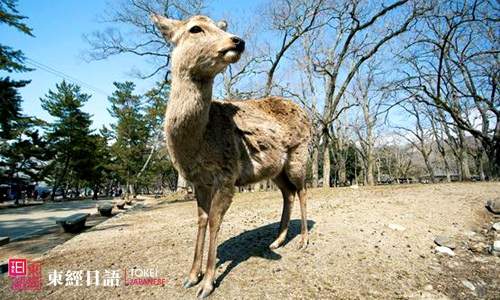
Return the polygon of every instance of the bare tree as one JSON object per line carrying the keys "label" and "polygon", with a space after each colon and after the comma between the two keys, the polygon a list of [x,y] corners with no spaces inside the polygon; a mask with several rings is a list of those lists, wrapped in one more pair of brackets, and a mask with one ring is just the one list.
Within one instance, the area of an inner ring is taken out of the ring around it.
{"label": "bare tree", "polygon": [[425,122],[426,116],[422,113],[424,109],[418,105],[418,102],[410,102],[401,107],[414,119],[415,124],[415,128],[396,126],[401,132],[398,134],[420,152],[424,161],[431,182],[435,182],[435,178],[433,162],[431,160],[431,154],[433,150],[434,135],[429,126],[425,126]]}
{"label": "bare tree", "polygon": [[306,108],[307,108],[313,125],[311,143],[310,143],[312,183],[311,184],[313,188],[318,187],[319,179],[319,153],[321,133],[319,123],[321,116],[317,108],[318,90],[316,86],[317,77],[315,74],[313,64],[313,56],[312,49],[317,36],[313,34],[305,34],[302,39],[302,46],[303,56],[297,60],[297,71],[300,75],[300,93],[294,97]]}
{"label": "bare tree", "polygon": [[470,180],[471,176],[469,167],[468,152],[468,145],[466,139],[465,132],[458,127],[449,116],[447,116],[443,110],[438,108],[434,108],[435,112],[434,116],[437,120],[441,122],[441,126],[445,135],[446,139],[444,141],[453,154],[456,159],[456,163],[460,181],[466,180]]}
{"label": "bare tree", "polygon": [[285,55],[296,42],[307,33],[315,30],[327,24],[330,18],[328,16],[329,9],[326,5],[327,0],[314,0],[310,1],[304,0],[281,0],[277,1],[270,1],[263,13],[270,23],[270,28],[279,33],[279,45],[274,55],[268,57],[268,62],[270,65],[265,72],[266,76],[266,81],[263,95],[267,96],[271,94],[274,84],[274,76],[279,65]]}
{"label": "bare tree", "polygon": [[451,170],[450,161],[446,145],[447,145],[446,140],[446,135],[444,131],[443,121],[440,121],[439,117],[436,113],[435,109],[432,109],[432,107],[426,107],[426,114],[429,118],[432,131],[435,139],[437,151],[438,151],[443,161],[446,178],[446,182],[451,182]]}
{"label": "bare tree", "polygon": [[383,175],[385,174],[389,176],[386,180],[390,182],[395,178],[402,178],[400,177],[408,178],[411,169],[413,165],[413,157],[414,150],[413,146],[406,143],[395,135],[394,138],[386,141],[384,145],[379,146],[377,150],[379,174],[378,177],[378,181],[384,181]]}
{"label": "bare tree", "polygon": [[[367,66],[366,70],[357,73],[353,94],[357,104],[360,108],[360,114],[362,115],[357,117],[357,122],[353,125],[354,131],[359,141],[360,147],[359,151],[363,161],[364,171],[364,182],[368,185],[375,185],[374,176],[376,159],[375,150],[375,142],[376,136],[375,129],[379,122],[379,117],[386,113],[382,108],[387,97],[382,88],[376,87],[375,84],[377,73],[381,71],[378,65],[372,62]],[[364,76],[360,73],[366,73]]]}
{"label": "bare tree", "polygon": [[500,20],[498,4],[494,1],[484,0],[454,0],[440,3],[426,20],[422,29],[417,35],[416,42],[409,47],[411,55],[406,57],[407,67],[403,87],[412,96],[424,103],[435,107],[451,119],[458,130],[458,138],[464,140],[466,133],[480,141],[488,158],[490,174],[497,179],[500,175],[500,103],[499,89],[500,73],[500,38],[498,29]]}
{"label": "bare tree", "polygon": [[[328,29],[325,33],[329,37],[323,45],[318,46],[319,50],[315,60],[316,71],[323,75],[326,80],[326,85],[324,111],[322,119],[324,149],[330,149],[330,141],[333,133],[332,124],[347,106],[340,107],[341,100],[356,73],[364,63],[372,57],[387,43],[406,32],[427,9],[409,0],[401,0],[388,5],[366,1],[346,1],[332,4],[330,13],[332,17]],[[330,152],[325,150],[323,160],[323,175],[325,184],[328,184],[330,176]]]}

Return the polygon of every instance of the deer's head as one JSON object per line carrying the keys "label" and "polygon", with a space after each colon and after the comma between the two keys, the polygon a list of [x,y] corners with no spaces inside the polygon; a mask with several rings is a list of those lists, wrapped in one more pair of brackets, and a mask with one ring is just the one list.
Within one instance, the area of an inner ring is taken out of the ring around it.
{"label": "deer's head", "polygon": [[237,62],[240,58],[245,48],[245,42],[239,37],[226,32],[228,22],[222,21],[216,23],[209,18],[204,16],[194,16],[185,21],[172,20],[156,14],[151,14],[150,17],[160,31],[167,42],[173,43],[174,47],[172,54],[172,72],[177,72],[177,74],[185,74],[196,79],[201,79],[212,78],[230,64]]}

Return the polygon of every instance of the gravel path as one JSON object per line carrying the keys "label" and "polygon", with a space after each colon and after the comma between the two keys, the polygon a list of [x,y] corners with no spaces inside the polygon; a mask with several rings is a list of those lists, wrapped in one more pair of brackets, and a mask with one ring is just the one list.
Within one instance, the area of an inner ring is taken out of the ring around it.
{"label": "gravel path", "polygon": [[[217,287],[210,299],[500,299],[500,258],[487,253],[489,245],[500,237],[490,226],[500,218],[487,211],[484,206],[487,200],[500,197],[500,182],[421,185],[411,185],[309,190],[309,211],[310,245],[305,251],[297,250],[300,219],[298,205],[294,209],[287,245],[273,252],[267,248],[274,238],[278,228],[282,201],[278,192],[269,192],[238,194],[225,217],[219,239],[217,274]],[[55,248],[42,257],[44,285],[42,291],[10,291],[8,275],[0,276],[0,299],[195,299],[196,287],[185,291],[181,285],[190,268],[197,228],[195,201],[165,201],[156,205],[153,201],[147,201],[145,209],[135,209],[107,221]],[[62,272],[64,281],[66,271],[84,271],[83,286],[48,286],[50,271]],[[103,276],[106,271],[116,270],[120,277],[118,286],[86,286],[86,271],[97,271]],[[124,273],[128,274],[127,282],[134,278],[131,272],[155,269],[155,278],[166,279],[160,286],[141,285],[124,286]],[[438,236],[451,236],[460,246],[454,250],[455,256],[435,253],[434,239]]]}

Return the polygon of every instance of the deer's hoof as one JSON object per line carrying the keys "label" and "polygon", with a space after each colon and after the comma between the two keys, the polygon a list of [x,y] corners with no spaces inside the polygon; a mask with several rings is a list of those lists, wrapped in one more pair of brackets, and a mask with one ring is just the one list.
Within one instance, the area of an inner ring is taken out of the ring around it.
{"label": "deer's hoof", "polygon": [[303,250],[307,248],[309,244],[309,241],[307,237],[301,237],[300,242],[299,240],[299,245],[298,249],[301,250]]}
{"label": "deer's hoof", "polygon": [[199,273],[201,274],[198,274],[195,280],[192,280],[190,275],[186,280],[185,280],[183,285],[185,289],[191,288],[192,287],[196,285],[200,282],[203,277],[203,274]]}
{"label": "deer's hoof", "polygon": [[277,239],[268,247],[272,250],[279,249],[277,248],[281,247],[284,241],[284,240]]}
{"label": "deer's hoof", "polygon": [[204,286],[198,290],[198,298],[203,299],[207,297],[212,293],[214,289],[213,285],[208,285],[210,286]]}
{"label": "deer's hoof", "polygon": [[197,284],[193,282],[188,279],[187,278],[184,282],[183,287],[186,289],[190,288],[196,285]]}

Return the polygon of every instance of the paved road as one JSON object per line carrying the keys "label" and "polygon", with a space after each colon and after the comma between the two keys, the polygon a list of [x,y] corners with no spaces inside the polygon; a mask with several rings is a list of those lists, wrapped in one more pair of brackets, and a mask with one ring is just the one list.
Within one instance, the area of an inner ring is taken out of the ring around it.
{"label": "paved road", "polygon": [[87,200],[79,201],[69,201],[54,203],[48,203],[40,205],[0,209],[0,236],[9,236],[11,240],[23,236],[32,234],[38,231],[50,228],[54,226],[57,219],[68,216],[75,213],[96,213],[96,203],[108,202],[112,200],[100,200],[98,201]]}

